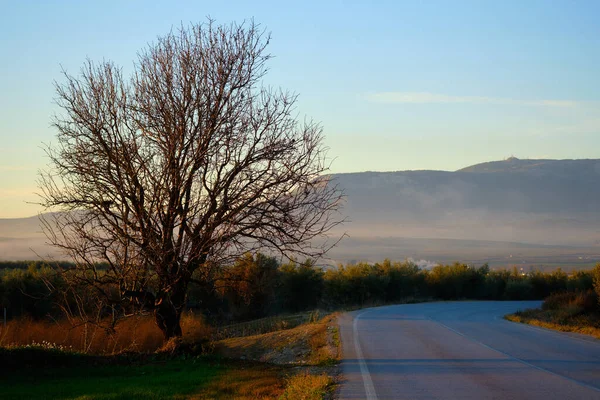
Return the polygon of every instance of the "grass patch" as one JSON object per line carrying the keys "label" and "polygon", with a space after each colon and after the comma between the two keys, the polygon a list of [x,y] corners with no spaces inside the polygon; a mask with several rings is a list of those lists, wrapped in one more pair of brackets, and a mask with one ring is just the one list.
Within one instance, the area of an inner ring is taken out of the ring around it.
{"label": "grass patch", "polygon": [[317,375],[306,372],[294,376],[289,379],[284,394],[279,398],[282,400],[296,400],[300,399],[305,400],[321,400],[328,394],[331,392],[333,381],[330,377],[325,374],[319,374]]}
{"label": "grass patch", "polygon": [[317,310],[307,312],[285,315],[277,315],[240,323],[233,324],[220,327],[213,332],[213,340],[219,340],[229,338],[250,336],[294,328],[307,323],[317,322],[329,313]]}
{"label": "grass patch", "polygon": [[300,365],[329,365],[337,363],[339,355],[337,346],[333,345],[330,338],[336,315],[330,315],[315,322],[307,323],[288,329],[256,335],[241,337],[235,337],[221,340],[214,343],[214,348],[217,353],[228,358],[250,360],[283,365],[295,364]]}
{"label": "grass patch", "polygon": [[[157,352],[124,352],[112,355],[103,354],[106,350],[101,347],[95,356],[47,341],[37,343],[28,335],[25,345],[0,348],[0,388],[0,399],[176,399],[320,399],[332,393],[334,380],[331,376],[339,360],[339,332],[335,322],[336,314],[317,319],[319,314],[312,312],[303,316],[305,323],[292,328],[288,325],[281,326],[287,329],[246,337],[236,337],[216,342],[227,350],[220,353],[229,359],[214,356],[193,356],[179,352]],[[259,329],[275,329],[274,325],[258,321]],[[32,321],[28,326],[39,330],[42,326]],[[11,334],[5,330],[5,341]],[[192,350],[190,346],[184,346],[185,351]]]}
{"label": "grass patch", "polygon": [[[330,398],[334,390],[335,383],[339,375],[340,340],[338,328],[336,322],[337,314],[332,314],[318,320],[283,330],[245,337],[237,337],[221,340],[215,343],[215,350],[218,354],[231,358],[269,362],[272,368],[279,368],[280,374],[287,376],[286,383],[282,388],[278,398],[283,400],[300,399],[317,399]],[[255,393],[244,397],[247,393],[252,393],[253,385],[243,387],[237,387],[243,379],[236,378],[234,374],[232,382],[228,384],[223,377],[224,387],[230,386],[239,397],[234,397],[232,390],[230,398],[248,399],[253,398],[263,398],[258,388]],[[266,379],[275,379],[266,374],[261,374],[255,385],[261,386],[260,382]],[[256,372],[248,371],[248,375]],[[268,389],[272,392],[276,389]]]}
{"label": "grass patch", "polygon": [[339,361],[339,357],[340,353],[338,344],[336,344],[336,333],[337,335],[339,344],[339,334],[337,326],[334,322],[338,315],[331,315],[314,324],[316,327],[313,331],[308,341],[310,348],[310,354],[309,363],[320,366],[329,366],[336,365]]}
{"label": "grass patch", "polygon": [[[122,352],[153,352],[157,350],[163,345],[164,339],[163,335],[156,324],[153,316],[141,315],[125,319],[117,324],[114,331],[107,330],[98,325],[81,323],[77,320],[71,321],[65,319],[60,321],[42,320],[34,320],[26,318],[16,319],[9,321],[6,327],[0,326],[0,347],[8,347],[34,345],[43,343],[66,349],[89,354],[104,355],[116,354]],[[203,316],[187,312],[182,315],[181,322],[184,338],[188,342],[197,342],[208,341],[212,334],[212,329],[204,320]]]}
{"label": "grass patch", "polygon": [[237,362],[232,364],[228,370],[220,374],[214,379],[197,395],[190,397],[193,399],[227,399],[243,400],[266,399],[277,399],[284,393],[285,385],[285,381],[284,376],[286,372],[284,368],[266,364],[248,363]]}
{"label": "grass patch", "polygon": [[536,309],[531,309],[506,315],[504,319],[514,322],[523,323],[544,328],[565,332],[570,332],[590,335],[600,339],[600,325],[599,327],[600,316],[596,315],[565,317],[556,311]]}
{"label": "grass patch", "polygon": [[528,324],[545,328],[566,332],[572,332],[590,335],[600,339],[600,309],[598,301],[598,295],[592,290],[578,292],[562,292],[556,293],[546,298],[543,303],[541,309],[530,309],[507,315],[504,318],[510,321]]}
{"label": "grass patch", "polygon": [[0,373],[0,399],[79,399],[83,400],[102,399],[249,399],[278,399],[284,392],[286,382],[285,377],[290,372],[284,367],[255,363],[229,361],[214,357],[201,356],[197,357],[183,356],[170,358],[160,354],[150,355],[139,354],[102,357],[34,348],[1,349],[0,358],[4,361]]}
{"label": "grass patch", "polygon": [[197,392],[226,370],[226,366],[199,358],[160,361],[137,365],[86,365],[79,360],[78,365],[47,368],[37,368],[17,369],[10,373],[3,373],[0,379],[0,386],[4,389],[0,391],[0,399],[112,399],[184,399]]}

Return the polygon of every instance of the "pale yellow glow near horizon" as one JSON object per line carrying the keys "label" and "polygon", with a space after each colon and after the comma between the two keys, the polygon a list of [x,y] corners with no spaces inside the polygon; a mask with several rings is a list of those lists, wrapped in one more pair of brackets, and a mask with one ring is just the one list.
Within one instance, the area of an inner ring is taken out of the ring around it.
{"label": "pale yellow glow near horizon", "polygon": [[34,203],[39,202],[39,198],[35,194],[36,188],[32,188],[32,191],[22,192],[15,190],[0,190],[0,219],[25,218],[31,217],[36,215],[43,211],[43,208],[39,205]]}

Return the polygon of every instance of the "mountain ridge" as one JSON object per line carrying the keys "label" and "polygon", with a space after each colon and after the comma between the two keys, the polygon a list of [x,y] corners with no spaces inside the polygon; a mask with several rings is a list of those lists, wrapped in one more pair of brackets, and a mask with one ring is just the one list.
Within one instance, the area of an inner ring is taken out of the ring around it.
{"label": "mountain ridge", "polygon": [[[368,259],[387,257],[397,259],[412,257],[441,256],[434,247],[443,248],[454,256],[461,253],[449,250],[453,246],[465,253],[479,254],[477,260],[482,260],[481,243],[457,243],[447,246],[436,239],[447,239],[469,241],[494,241],[506,243],[506,251],[515,252],[515,243],[529,243],[532,255],[536,251],[533,245],[558,246],[569,252],[568,246],[587,247],[595,251],[600,243],[600,184],[600,159],[522,160],[513,157],[506,160],[479,163],[454,171],[420,170],[380,172],[372,171],[332,174],[332,180],[347,193],[344,212],[350,222],[338,228],[333,234],[338,235],[344,233],[365,243],[361,252],[377,249],[381,257],[371,254]],[[0,259],[22,258],[27,254],[45,254],[44,237],[35,216],[23,219],[0,219]],[[335,260],[357,259],[356,246],[342,242],[332,253]],[[382,246],[376,247],[371,239],[378,237],[395,238],[390,241],[380,240]],[[407,245],[406,238],[429,238]]]}

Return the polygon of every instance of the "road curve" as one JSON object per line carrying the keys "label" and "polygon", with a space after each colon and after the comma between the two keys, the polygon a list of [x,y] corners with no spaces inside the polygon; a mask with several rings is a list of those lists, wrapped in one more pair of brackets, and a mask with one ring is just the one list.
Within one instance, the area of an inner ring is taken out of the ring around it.
{"label": "road curve", "polygon": [[338,393],[340,399],[468,399],[531,400],[600,399],[600,341],[583,335],[561,333],[502,320],[503,315],[522,309],[539,307],[539,301],[472,301],[468,302],[442,302],[400,305],[367,309],[345,314],[339,318],[343,352],[342,369],[345,378]]}

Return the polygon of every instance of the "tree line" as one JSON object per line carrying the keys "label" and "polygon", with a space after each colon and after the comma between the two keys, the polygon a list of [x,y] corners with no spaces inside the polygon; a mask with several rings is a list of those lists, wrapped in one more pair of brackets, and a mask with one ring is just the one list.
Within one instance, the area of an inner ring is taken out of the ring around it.
{"label": "tree line", "polygon": [[[310,260],[302,262],[295,261],[283,262],[263,254],[247,253],[228,265],[215,271],[213,276],[195,274],[186,295],[186,307],[203,313],[209,321],[218,324],[248,320],[272,315],[299,312],[318,308],[334,310],[385,304],[433,300],[479,299],[484,300],[524,300],[543,299],[554,293],[569,292],[586,292],[594,289],[594,282],[600,282],[600,266],[591,271],[578,271],[568,274],[559,269],[548,273],[537,271],[523,274],[515,268],[511,270],[492,270],[486,265],[477,267],[460,263],[424,269],[409,261],[349,264],[325,269],[317,266]],[[62,269],[31,262],[27,269],[13,268],[0,270],[0,305],[7,307],[9,318],[27,317],[37,319],[50,317],[55,319],[64,318],[70,313],[90,317],[112,317],[114,324],[137,311],[144,311],[144,305],[140,302],[137,309],[111,308],[97,300],[85,287],[67,287]],[[116,289],[108,285],[103,289],[108,293]]]}

